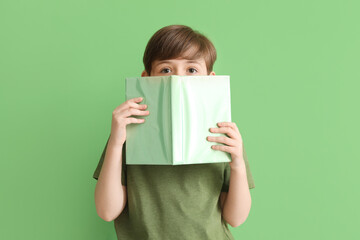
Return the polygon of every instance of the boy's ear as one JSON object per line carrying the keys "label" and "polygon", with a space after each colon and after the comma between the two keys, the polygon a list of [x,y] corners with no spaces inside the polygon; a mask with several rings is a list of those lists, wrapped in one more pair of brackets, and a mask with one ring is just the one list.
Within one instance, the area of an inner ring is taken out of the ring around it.
{"label": "boy's ear", "polygon": [[215,72],[213,71],[208,75],[215,75]]}
{"label": "boy's ear", "polygon": [[146,70],[144,70],[141,75],[141,77],[145,77],[149,75],[147,73]]}

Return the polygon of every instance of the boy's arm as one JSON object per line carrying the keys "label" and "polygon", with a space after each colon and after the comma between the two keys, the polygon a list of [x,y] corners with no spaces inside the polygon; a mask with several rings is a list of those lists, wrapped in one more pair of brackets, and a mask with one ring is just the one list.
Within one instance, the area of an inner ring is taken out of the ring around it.
{"label": "boy's arm", "polygon": [[97,212],[100,217],[106,221],[112,221],[121,214],[126,204],[127,199],[127,195],[126,186],[123,186],[121,182],[122,164],[122,149],[124,145],[120,145],[115,143],[110,136],[104,160],[96,186],[95,191],[95,203]]}
{"label": "boy's arm", "polygon": [[[251,205],[251,199],[246,172],[245,163],[239,167],[231,168],[229,188],[228,192],[221,192],[220,197],[220,202],[222,210],[222,216],[232,227],[236,227],[242,224],[247,218],[250,211]],[[243,160],[239,162],[244,162]]]}

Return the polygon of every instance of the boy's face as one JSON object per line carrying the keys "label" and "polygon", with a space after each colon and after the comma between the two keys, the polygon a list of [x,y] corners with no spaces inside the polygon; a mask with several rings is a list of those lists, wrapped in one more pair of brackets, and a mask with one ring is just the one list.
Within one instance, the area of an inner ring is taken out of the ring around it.
{"label": "boy's face", "polygon": [[[175,59],[161,60],[162,61],[157,60],[153,61],[150,76],[155,76],[178,75],[182,76],[187,75],[207,75],[207,69],[206,64],[204,58],[194,59],[196,60],[191,60],[180,57]],[[145,70],[141,74],[142,77],[149,76]],[[214,70],[208,75],[215,75]]]}

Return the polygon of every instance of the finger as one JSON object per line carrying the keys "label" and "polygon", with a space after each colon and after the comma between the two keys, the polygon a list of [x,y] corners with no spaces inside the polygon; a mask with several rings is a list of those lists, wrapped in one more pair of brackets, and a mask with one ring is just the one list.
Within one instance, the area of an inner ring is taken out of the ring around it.
{"label": "finger", "polygon": [[134,98],[126,100],[124,103],[118,106],[114,109],[114,112],[118,112],[123,111],[123,110],[128,108],[131,107],[139,109],[146,109],[147,107],[147,105],[145,104],[140,104],[136,103],[139,102],[143,100],[142,96],[137,98]]}
{"label": "finger", "polygon": [[212,145],[211,148],[215,150],[219,150],[230,153],[230,154],[233,153],[234,149],[234,147],[232,147],[221,145]]}
{"label": "finger", "polygon": [[218,125],[220,127],[230,127],[234,129],[235,131],[238,130],[238,129],[235,123],[233,122],[219,122]]}
{"label": "finger", "polygon": [[208,135],[207,140],[211,142],[216,142],[223,143],[229,146],[233,146],[233,147],[237,145],[237,141],[234,140],[226,136],[220,136],[216,137],[212,136],[209,136]]}
{"label": "finger", "polygon": [[127,106],[130,107],[138,109],[146,109],[147,107],[147,105],[145,104],[140,104],[130,101],[129,101]]}
{"label": "finger", "polygon": [[219,121],[218,126],[220,126],[220,128],[225,127],[232,127],[230,128],[234,129],[236,137],[237,135],[239,139],[241,139],[242,142],[242,137],[240,132],[238,128],[237,129],[237,125],[233,122],[220,122]]}
{"label": "finger", "polygon": [[140,103],[143,99],[143,97],[137,97],[139,98],[134,98],[127,100],[127,105],[135,108],[141,109],[145,109],[147,107],[146,104],[139,104],[139,101]]}
{"label": "finger", "polygon": [[145,115],[149,115],[149,111],[146,111],[133,108],[130,108],[123,110],[121,113],[123,117],[126,117],[134,115],[144,116]]}
{"label": "finger", "polygon": [[143,97],[136,97],[138,98],[134,98],[127,100],[130,102],[136,102],[134,103],[141,102],[143,99]]}
{"label": "finger", "polygon": [[236,133],[232,128],[228,127],[221,127],[219,128],[209,128],[210,132],[215,133],[224,133],[228,135],[230,137],[234,139],[237,139],[238,137]]}
{"label": "finger", "polygon": [[128,125],[126,124],[139,123],[144,123],[145,121],[145,119],[141,119],[135,118],[129,117],[131,118],[125,118],[125,124]]}

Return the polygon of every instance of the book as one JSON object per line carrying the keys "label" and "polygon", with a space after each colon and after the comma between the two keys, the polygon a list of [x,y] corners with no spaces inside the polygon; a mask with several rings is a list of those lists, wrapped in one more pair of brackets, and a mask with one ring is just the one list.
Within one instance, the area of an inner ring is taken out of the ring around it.
{"label": "book", "polygon": [[206,136],[228,136],[224,133],[216,133],[210,132],[209,128],[218,128],[217,122],[231,122],[230,76],[226,75],[187,76],[170,75],[166,76],[132,77],[125,78],[125,94],[126,100],[139,97],[143,97],[142,101],[136,104],[146,104],[150,115],[132,115],[128,117],[142,118],[146,120],[142,123],[131,123],[126,126],[126,164],[167,165],[197,164],[206,163],[231,162],[231,154],[223,151],[212,149],[211,145],[226,145],[222,143],[208,141]]}

